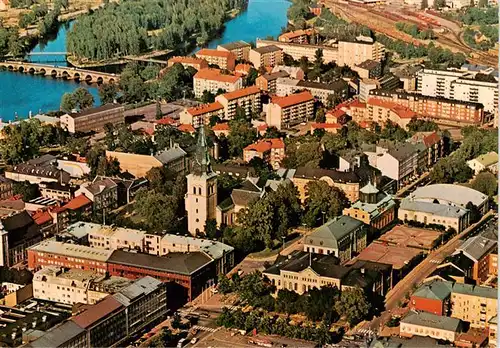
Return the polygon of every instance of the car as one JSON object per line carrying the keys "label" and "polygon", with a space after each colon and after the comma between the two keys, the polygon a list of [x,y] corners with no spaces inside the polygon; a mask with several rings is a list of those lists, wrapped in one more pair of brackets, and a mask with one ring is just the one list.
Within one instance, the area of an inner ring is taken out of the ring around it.
{"label": "car", "polygon": [[190,343],[192,344],[196,344],[198,342],[198,338],[196,337],[195,337],[191,339]]}

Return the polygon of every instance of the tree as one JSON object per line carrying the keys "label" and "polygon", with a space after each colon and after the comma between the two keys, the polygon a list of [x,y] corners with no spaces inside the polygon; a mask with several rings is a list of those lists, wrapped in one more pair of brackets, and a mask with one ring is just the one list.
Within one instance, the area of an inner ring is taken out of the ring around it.
{"label": "tree", "polygon": [[428,4],[428,0],[422,0],[421,3],[420,9],[423,10],[427,9],[429,7]]}
{"label": "tree", "polygon": [[277,138],[282,138],[283,136],[283,135],[275,126],[271,126],[266,129],[266,134],[265,132],[264,137],[268,139]]}
{"label": "tree", "polygon": [[222,273],[221,272],[218,276],[218,280],[217,287],[218,291],[222,294],[226,294],[232,292],[233,290],[232,282],[231,281],[227,276]]}
{"label": "tree", "polygon": [[434,0],[434,8],[436,9],[440,9],[446,6],[446,4],[445,0]]}
{"label": "tree", "polygon": [[323,108],[319,108],[316,110],[316,114],[315,121],[319,123],[324,123],[326,121],[325,112]]}
{"label": "tree", "polygon": [[142,221],[148,230],[157,231],[165,231],[169,232],[176,231],[179,224],[178,216],[177,213],[179,209],[179,202],[178,198],[171,195],[167,195],[153,191],[149,191],[142,189],[137,193],[136,198],[135,209],[142,219]]}
{"label": "tree", "polygon": [[112,103],[116,100],[118,92],[118,86],[114,83],[104,83],[106,84],[101,84],[98,88],[98,94],[102,104],[105,104]]}
{"label": "tree", "polygon": [[471,188],[472,188],[489,196],[489,197],[493,197],[496,195],[498,188],[497,177],[489,171],[485,171],[478,174],[471,183]]}
{"label": "tree", "polygon": [[71,112],[76,108],[76,101],[75,101],[73,96],[72,93],[64,93],[61,99],[61,103],[60,108],[61,110],[68,113]]}
{"label": "tree", "polygon": [[14,195],[21,195],[23,200],[23,201],[27,202],[31,200],[40,196],[40,192],[38,186],[27,181],[23,181],[25,182],[14,182],[13,185],[13,191]]}
{"label": "tree", "polygon": [[161,167],[154,167],[149,170],[146,174],[146,179],[148,180],[150,189],[158,193],[167,194],[172,194],[175,183],[176,177],[174,173],[162,165]]}
{"label": "tree", "polygon": [[315,321],[322,320],[327,323],[338,320],[338,316],[333,307],[340,297],[340,293],[337,287],[324,286],[319,289],[315,288],[308,291],[308,296],[303,299],[302,309],[310,321]]}
{"label": "tree", "polygon": [[204,230],[205,234],[205,236],[208,238],[213,239],[218,237],[217,223],[216,219],[210,219],[205,222]]}
{"label": "tree", "polygon": [[412,118],[409,123],[408,122],[407,129],[411,132],[421,132],[438,131],[439,129],[438,125],[433,121],[424,120],[422,119]]}
{"label": "tree", "polygon": [[297,292],[286,289],[280,289],[277,294],[276,301],[276,311],[289,314],[295,314],[299,310],[298,306],[296,302],[299,300],[299,296]]}
{"label": "tree", "polygon": [[245,79],[245,85],[247,86],[251,86],[255,84],[255,80],[257,79],[258,75],[258,71],[254,68],[252,67],[249,71]]}
{"label": "tree", "polygon": [[[270,310],[274,309],[274,301],[271,295],[273,291],[273,287],[268,283],[263,280],[261,272],[257,271],[244,276],[237,290],[240,299],[255,307],[261,307]],[[272,302],[272,307],[269,308],[269,302]]]}
{"label": "tree", "polygon": [[319,168],[319,163],[323,157],[323,153],[320,141],[313,140],[300,144],[294,139],[288,143],[285,150],[286,156],[283,162],[283,166],[287,168],[295,168],[303,166],[313,168]]}
{"label": "tree", "polygon": [[215,94],[207,90],[204,90],[200,100],[201,100],[201,102],[205,104],[212,103],[215,101]]}
{"label": "tree", "polygon": [[99,146],[94,146],[85,155],[87,163],[90,168],[90,172],[89,177],[93,178],[97,175],[114,176],[120,173],[120,168],[118,160],[115,158],[106,158],[105,150]]}
{"label": "tree", "polygon": [[79,110],[83,110],[92,107],[94,103],[94,98],[90,92],[86,89],[82,87],[76,89],[73,93],[73,97],[75,101],[76,105]]}
{"label": "tree", "polygon": [[156,102],[156,107],[155,116],[157,120],[161,119],[163,115],[160,102],[158,99]]}
{"label": "tree", "polygon": [[230,133],[227,138],[229,145],[229,155],[237,157],[241,155],[245,147],[251,144],[256,140],[257,136],[255,129],[251,126],[248,122],[240,120],[233,120],[229,122]]}
{"label": "tree", "polygon": [[340,301],[335,303],[335,308],[338,313],[345,317],[351,326],[357,323],[366,318],[370,311],[371,306],[366,297],[362,289],[358,288],[354,288],[343,290],[340,297]]}
{"label": "tree", "polygon": [[316,181],[310,181],[306,186],[306,191],[307,197],[305,201],[305,210],[303,222],[309,226],[314,227],[326,222],[328,220],[341,214],[343,209],[348,206],[348,201],[344,193],[337,188],[329,186],[327,182],[320,180]]}
{"label": "tree", "polygon": [[469,212],[469,222],[472,224],[478,222],[481,218],[481,213],[476,205],[469,201],[466,205],[465,207]]}
{"label": "tree", "polygon": [[468,181],[472,177],[473,173],[471,169],[467,164],[465,160],[459,156],[455,155],[448,157],[443,158],[439,160],[433,168],[430,174],[430,179],[437,183],[451,183],[458,182],[460,183]]}
{"label": "tree", "polygon": [[488,3],[488,0],[479,0],[478,2],[478,6],[479,8],[483,8],[487,7]]}

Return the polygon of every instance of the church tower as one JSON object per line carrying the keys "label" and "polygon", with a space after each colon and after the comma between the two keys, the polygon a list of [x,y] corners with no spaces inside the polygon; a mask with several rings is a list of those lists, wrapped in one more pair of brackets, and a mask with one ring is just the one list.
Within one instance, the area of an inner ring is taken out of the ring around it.
{"label": "church tower", "polygon": [[204,129],[202,125],[199,129],[197,148],[192,171],[187,177],[187,191],[185,199],[185,205],[188,221],[188,231],[193,235],[204,232],[206,220],[216,219],[217,193],[217,174],[212,171]]}

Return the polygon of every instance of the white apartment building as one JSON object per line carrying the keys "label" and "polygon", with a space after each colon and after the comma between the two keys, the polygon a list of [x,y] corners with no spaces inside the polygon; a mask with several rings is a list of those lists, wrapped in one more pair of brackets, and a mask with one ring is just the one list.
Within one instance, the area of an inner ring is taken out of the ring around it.
{"label": "white apartment building", "polygon": [[220,89],[226,92],[230,92],[243,88],[243,83],[242,78],[239,76],[227,74],[223,74],[221,70],[215,69],[200,69],[194,76],[193,80],[195,97],[200,98],[205,90],[215,94]]}
{"label": "white apartment building", "polygon": [[288,78],[278,78],[276,81],[276,94],[283,97],[302,90],[308,90],[313,96],[317,98],[325,105],[328,103],[328,97],[337,95],[341,98],[347,98],[348,88],[347,84],[342,79],[331,84],[325,84],[321,83]]}
{"label": "white apartment building", "polygon": [[273,126],[280,130],[283,128],[287,128],[302,122],[305,122],[313,116],[314,112],[314,98],[308,90],[300,93],[294,94],[284,97],[274,97],[269,104],[265,105],[266,121],[267,125],[271,127]]}
{"label": "white apartment building", "polygon": [[417,74],[417,91],[421,94],[426,96],[439,97],[456,100],[479,103],[483,104],[485,112],[497,112],[498,100],[498,82],[487,82],[474,80],[474,75],[468,72],[460,71],[426,69],[422,69]]}

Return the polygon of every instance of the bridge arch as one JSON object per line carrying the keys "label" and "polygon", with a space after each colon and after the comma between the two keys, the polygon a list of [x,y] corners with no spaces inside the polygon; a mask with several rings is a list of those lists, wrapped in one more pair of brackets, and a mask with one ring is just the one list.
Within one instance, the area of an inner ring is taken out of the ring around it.
{"label": "bridge arch", "polygon": [[80,74],[77,72],[75,72],[73,78],[76,80],[80,80]]}
{"label": "bridge arch", "polygon": [[56,78],[58,74],[56,70],[52,70],[51,72],[51,76],[54,78]]}
{"label": "bridge arch", "polygon": [[111,83],[115,83],[115,80],[112,78],[111,77],[108,81],[108,83],[113,84]]}
{"label": "bridge arch", "polygon": [[92,77],[89,73],[87,76],[86,74],[85,80],[87,83],[91,83],[92,81]]}
{"label": "bridge arch", "polygon": [[63,71],[61,76],[63,77],[61,78],[68,79],[70,75],[69,74],[67,71]]}
{"label": "bridge arch", "polygon": [[29,73],[30,74],[35,74],[36,71],[35,68],[31,67],[31,69],[30,67],[28,71]]}
{"label": "bridge arch", "polygon": [[14,70],[14,67],[11,65],[9,65],[8,68],[8,70]]}
{"label": "bridge arch", "polygon": [[23,73],[25,70],[26,69],[22,66],[19,66],[18,69],[19,72]]}
{"label": "bridge arch", "polygon": [[45,76],[46,74],[46,70],[43,68],[41,68],[39,72],[41,75]]}
{"label": "bridge arch", "polygon": [[103,79],[100,75],[97,79],[97,84],[102,84],[104,80]]}

